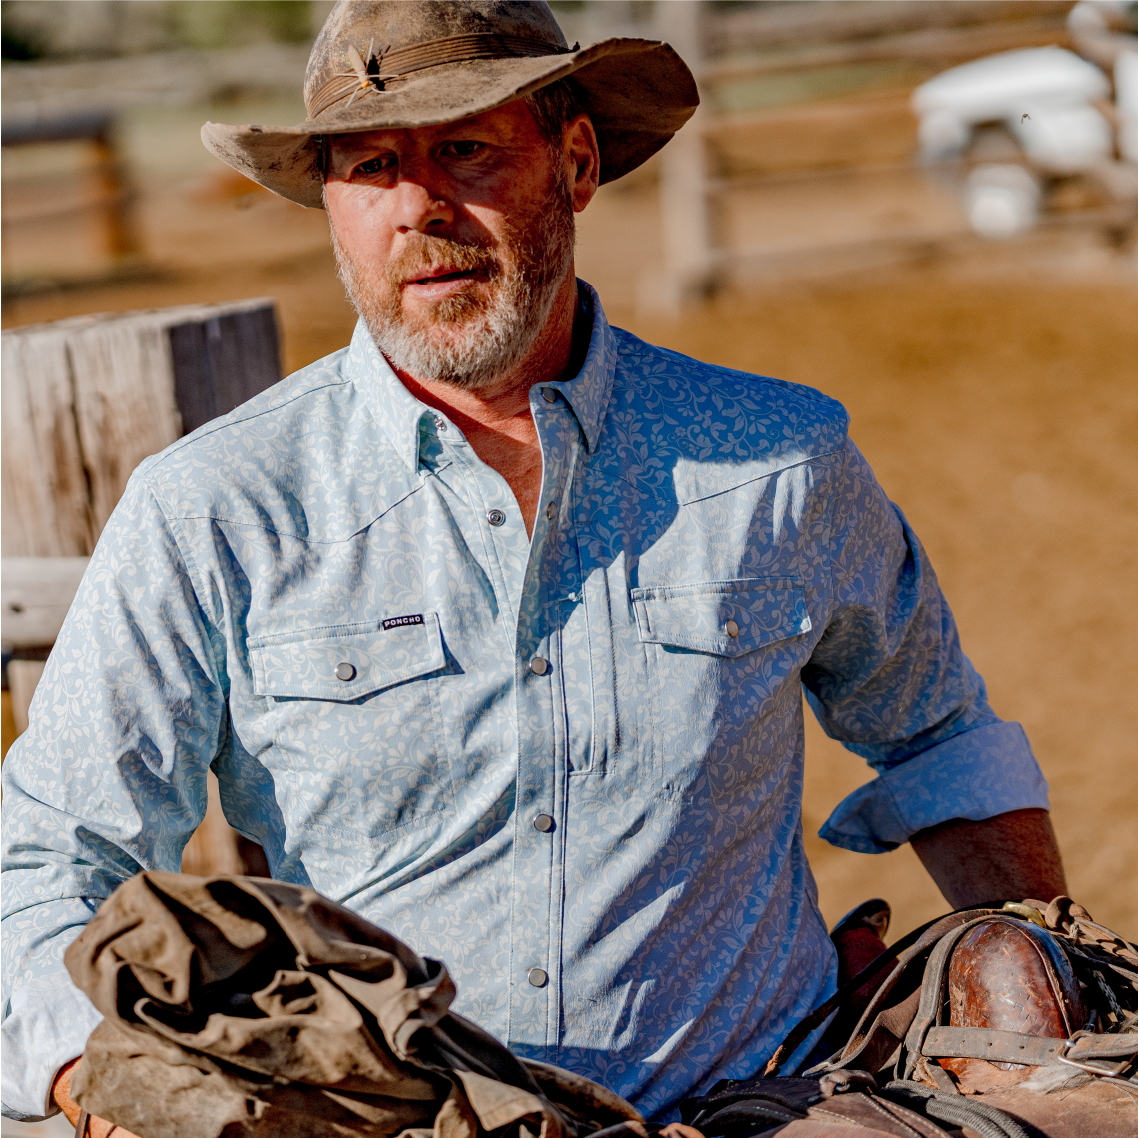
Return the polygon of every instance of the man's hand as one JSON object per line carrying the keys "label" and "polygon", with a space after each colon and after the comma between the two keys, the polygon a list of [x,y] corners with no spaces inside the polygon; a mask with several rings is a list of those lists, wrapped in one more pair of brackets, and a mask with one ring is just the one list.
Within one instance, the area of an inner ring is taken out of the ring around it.
{"label": "man's hand", "polygon": [[[79,1057],[71,1061],[59,1070],[55,1078],[52,1089],[53,1100],[58,1105],[72,1125],[77,1125],[82,1108],[70,1096],[70,1086],[72,1075],[82,1058]],[[137,1138],[132,1133],[102,1119],[90,1116],[87,1133],[92,1138],[131,1138]]]}
{"label": "man's hand", "polygon": [[954,819],[915,833],[909,841],[949,904],[956,908],[997,900],[1033,898],[1047,902],[1067,891],[1062,863],[1048,811],[1040,809],[1024,809],[1005,813],[980,822]]}

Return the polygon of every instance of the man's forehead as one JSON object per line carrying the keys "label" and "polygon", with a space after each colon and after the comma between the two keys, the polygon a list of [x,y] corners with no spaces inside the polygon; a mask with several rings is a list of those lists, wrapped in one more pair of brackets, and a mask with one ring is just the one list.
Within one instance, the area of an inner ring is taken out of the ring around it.
{"label": "man's forehead", "polygon": [[389,145],[430,143],[438,140],[468,137],[495,137],[540,145],[543,141],[536,121],[523,100],[519,99],[494,109],[450,122],[417,127],[391,127],[359,132],[333,133],[328,136],[336,150],[343,152],[359,152]]}

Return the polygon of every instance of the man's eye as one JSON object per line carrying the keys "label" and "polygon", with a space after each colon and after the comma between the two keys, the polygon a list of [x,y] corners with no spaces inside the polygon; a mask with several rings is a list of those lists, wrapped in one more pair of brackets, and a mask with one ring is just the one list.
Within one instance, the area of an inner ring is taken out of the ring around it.
{"label": "man's eye", "polygon": [[451,153],[459,157],[471,157],[484,147],[482,143],[470,140],[448,142],[447,147]]}
{"label": "man's eye", "polygon": [[361,174],[368,175],[380,173],[391,168],[393,161],[392,156],[381,156],[365,161],[356,167],[356,172]]}

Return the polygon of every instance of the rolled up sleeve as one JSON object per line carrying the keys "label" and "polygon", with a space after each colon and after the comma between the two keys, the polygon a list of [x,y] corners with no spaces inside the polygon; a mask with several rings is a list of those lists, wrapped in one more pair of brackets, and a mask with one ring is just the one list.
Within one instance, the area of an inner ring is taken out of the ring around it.
{"label": "rolled up sleeve", "polygon": [[103,533],[31,704],[28,730],[14,743],[3,768],[3,964],[4,1114],[31,1119],[55,1110],[48,1098],[52,1078],[61,1065],[80,1053],[98,1017],[84,995],[73,987],[62,962],[65,950],[102,902],[120,883],[145,868],[179,871],[182,851],[206,810],[206,773],[227,727],[225,704],[210,628],[201,612],[182,553],[156,500],[137,473]]}
{"label": "rolled up sleeve", "polygon": [[825,630],[802,676],[807,698],[824,731],[866,760],[878,776],[842,801],[819,832],[827,842],[858,852],[873,853],[894,849],[918,831],[953,818],[980,820],[1016,809],[1048,806],[1048,787],[1020,724],[1001,721],[990,708],[984,682],[962,651],[956,624],[923,547],[899,510],[889,502],[857,447],[848,442],[841,477],[834,497],[829,532],[831,606]]}

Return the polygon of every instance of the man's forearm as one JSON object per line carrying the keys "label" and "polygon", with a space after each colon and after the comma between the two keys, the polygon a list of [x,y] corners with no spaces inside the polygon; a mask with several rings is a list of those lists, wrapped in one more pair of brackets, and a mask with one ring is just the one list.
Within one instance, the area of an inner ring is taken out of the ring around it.
{"label": "man's forearm", "polygon": [[956,818],[913,834],[910,843],[950,905],[955,909],[987,901],[1032,898],[1047,901],[1067,891],[1062,862],[1048,811],[1040,809],[1021,809],[976,822]]}
{"label": "man's forearm", "polygon": [[[52,1098],[72,1125],[77,1125],[82,1108],[71,1098],[70,1089],[71,1077],[81,1060],[80,1056],[63,1066],[56,1075],[53,1083]],[[87,1134],[89,1138],[137,1138],[129,1132],[102,1119],[91,1117],[88,1123]]]}

